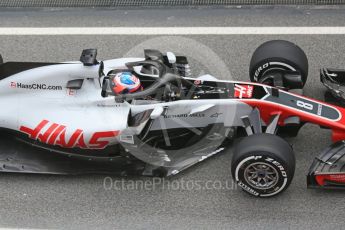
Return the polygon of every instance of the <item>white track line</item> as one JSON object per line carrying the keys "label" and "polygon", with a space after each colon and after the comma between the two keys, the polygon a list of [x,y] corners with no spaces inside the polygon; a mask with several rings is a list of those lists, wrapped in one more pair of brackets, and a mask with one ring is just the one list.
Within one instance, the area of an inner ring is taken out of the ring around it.
{"label": "white track line", "polygon": [[40,229],[33,229],[29,228],[31,229],[27,228],[0,228],[0,230],[42,230]]}
{"label": "white track line", "polygon": [[0,35],[282,35],[286,34],[297,35],[319,35],[328,34],[341,35],[345,34],[345,27],[0,27]]}

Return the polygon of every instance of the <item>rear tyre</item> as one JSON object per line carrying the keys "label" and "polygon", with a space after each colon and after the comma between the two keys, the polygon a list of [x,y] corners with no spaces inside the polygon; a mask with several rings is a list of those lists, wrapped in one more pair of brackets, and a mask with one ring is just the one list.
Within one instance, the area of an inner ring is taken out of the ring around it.
{"label": "rear tyre", "polygon": [[[302,49],[293,43],[288,41],[280,40],[273,40],[264,43],[257,48],[253,54],[250,63],[249,72],[250,76],[250,80],[254,82],[258,82],[274,86],[272,79],[268,76],[272,76],[271,72],[299,72],[301,76],[302,84],[302,88],[307,80],[308,72],[308,61],[306,55]],[[290,88],[295,88],[295,86],[284,85],[284,87]]]}
{"label": "rear tyre", "polygon": [[270,197],[280,193],[287,189],[293,178],[295,169],[295,159],[293,151],[290,145],[283,139],[275,135],[262,133],[263,134],[257,134],[246,137],[235,147],[231,165],[232,176],[236,183],[246,192],[254,196],[261,197]]}

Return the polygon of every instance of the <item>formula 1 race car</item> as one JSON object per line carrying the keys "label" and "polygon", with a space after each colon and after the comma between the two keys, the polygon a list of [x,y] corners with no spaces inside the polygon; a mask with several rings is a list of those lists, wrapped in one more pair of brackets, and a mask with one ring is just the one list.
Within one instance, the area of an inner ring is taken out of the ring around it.
{"label": "formula 1 race car", "polygon": [[[0,146],[0,170],[4,172],[46,173],[56,174],[111,173],[122,175],[137,175],[166,176],[173,175],[225,149],[234,137],[244,137],[235,148],[231,165],[233,179],[243,190],[255,196],[266,197],[278,194],[288,187],[294,175],[295,159],[292,147],[281,137],[296,136],[303,124],[309,122],[331,129],[334,144],[315,160],[308,175],[308,185],[322,187],[342,187],[345,183],[345,176],[343,172],[345,145],[345,108],[305,97],[300,94],[308,76],[308,62],[304,51],[291,42],[277,40],[264,43],[254,52],[250,65],[250,82],[219,80],[210,75],[191,78],[187,58],[169,52],[165,54],[155,50],[145,50],[145,58],[124,58],[102,61],[96,61],[97,51],[93,49],[83,50],[80,61],[59,63],[7,62],[0,65],[0,105],[2,109],[0,116],[1,137]],[[325,70],[321,72],[325,83],[336,74],[340,77],[345,73]]]}

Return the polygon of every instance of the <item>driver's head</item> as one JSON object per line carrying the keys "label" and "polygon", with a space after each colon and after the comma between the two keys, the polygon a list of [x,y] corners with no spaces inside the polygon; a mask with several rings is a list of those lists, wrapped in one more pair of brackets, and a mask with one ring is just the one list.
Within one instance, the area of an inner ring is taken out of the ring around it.
{"label": "driver's head", "polygon": [[135,91],[141,90],[141,84],[139,78],[134,75],[130,72],[119,72],[121,73],[117,73],[111,82],[113,91],[116,95],[130,93],[137,92]]}

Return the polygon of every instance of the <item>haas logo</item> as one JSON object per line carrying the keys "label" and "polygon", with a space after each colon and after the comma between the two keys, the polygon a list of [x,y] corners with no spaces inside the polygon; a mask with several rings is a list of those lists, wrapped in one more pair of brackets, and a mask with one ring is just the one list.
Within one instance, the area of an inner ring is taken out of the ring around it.
{"label": "haas logo", "polygon": [[250,85],[243,85],[235,84],[235,88],[233,89],[235,89],[234,96],[236,98],[251,98],[253,93],[253,89],[254,87]]}
{"label": "haas logo", "polygon": [[[42,120],[34,129],[24,126],[20,126],[20,131],[29,135],[29,137],[33,139],[38,140],[43,143],[50,145],[55,145],[60,146],[64,148],[73,148],[78,147],[84,149],[104,149],[109,143],[111,138],[116,137],[119,133],[119,131],[113,131],[95,132],[89,140],[85,140],[83,130],[79,129],[75,130],[70,137],[66,137],[66,126],[54,123],[48,124],[51,123],[47,120]],[[46,127],[45,131],[42,130]]]}

